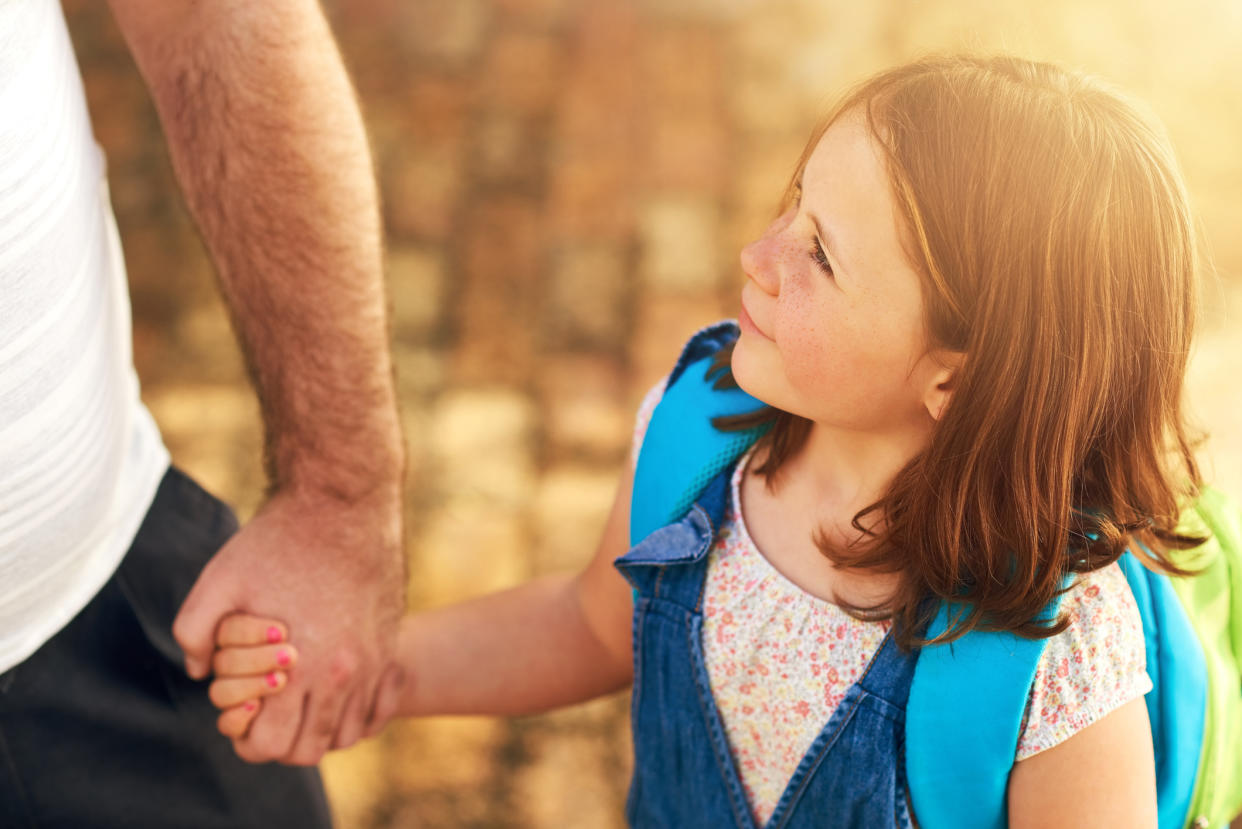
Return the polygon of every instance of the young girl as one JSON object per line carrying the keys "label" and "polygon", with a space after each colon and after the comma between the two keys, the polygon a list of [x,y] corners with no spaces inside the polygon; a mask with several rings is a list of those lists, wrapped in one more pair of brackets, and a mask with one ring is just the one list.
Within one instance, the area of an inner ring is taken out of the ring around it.
{"label": "young girl", "polygon": [[[963,607],[943,639],[994,629],[1046,640],[1023,718],[1006,796],[1010,826],[1155,826],[1157,810],[1142,622],[1117,560],[1128,546],[1144,545],[1149,565],[1178,572],[1166,555],[1197,542],[1176,532],[1179,505],[1200,484],[1178,408],[1193,323],[1194,241],[1183,185],[1164,138],[1120,97],[1085,77],[1019,59],[937,58],[879,73],[848,95],[818,129],[798,165],[778,219],[740,254],[745,274],[736,327],[716,326],[694,338],[682,363],[708,352],[766,409],[719,426],[768,429],[684,518],[629,549],[633,467],[623,480],[595,556],[583,570],[405,619],[398,656],[409,678],[397,699],[378,701],[379,718],[454,713],[525,714],[582,701],[632,684],[636,769],[627,813],[637,825],[910,826],[901,724],[918,647],[943,601]],[[296,654],[276,622],[237,614],[220,624],[213,695],[225,735],[244,735],[263,695],[278,692]],[[668,379],[650,392],[638,417],[638,448]],[[1041,616],[1070,576],[1054,621]]]}

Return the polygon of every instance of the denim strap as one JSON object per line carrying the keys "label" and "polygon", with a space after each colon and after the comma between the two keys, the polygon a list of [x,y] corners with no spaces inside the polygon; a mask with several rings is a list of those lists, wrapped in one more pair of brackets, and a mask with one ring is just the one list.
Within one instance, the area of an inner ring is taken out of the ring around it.
{"label": "denim strap", "polygon": [[706,574],[706,557],[729,502],[732,471],[731,467],[720,472],[711,481],[687,514],[682,519],[651,533],[614,563],[635,589],[639,598],[658,598],[672,601],[692,611],[698,610]]}

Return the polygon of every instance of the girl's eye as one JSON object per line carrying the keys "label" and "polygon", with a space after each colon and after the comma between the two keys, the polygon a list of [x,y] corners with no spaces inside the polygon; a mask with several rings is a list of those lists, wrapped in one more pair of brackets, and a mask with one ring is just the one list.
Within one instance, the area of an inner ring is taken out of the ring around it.
{"label": "girl's eye", "polygon": [[[831,277],[835,275],[818,240],[816,238],[810,251],[810,257],[820,268],[825,274]],[[801,182],[799,181],[793,185],[792,197],[792,201],[794,208],[800,206],[803,193]]]}
{"label": "girl's eye", "polygon": [[817,264],[824,273],[830,277],[835,275],[817,238],[814,242],[810,252],[811,259]]}
{"label": "girl's eye", "polygon": [[[817,238],[810,251],[810,257],[826,275],[830,277],[834,276],[833,270]],[[793,207],[800,207],[803,192],[800,180],[794,183],[792,194]]]}

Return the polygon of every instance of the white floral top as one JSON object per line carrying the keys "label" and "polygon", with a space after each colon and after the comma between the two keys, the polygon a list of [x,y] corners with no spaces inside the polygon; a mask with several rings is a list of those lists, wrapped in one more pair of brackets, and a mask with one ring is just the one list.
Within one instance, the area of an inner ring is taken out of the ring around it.
{"label": "white floral top", "polygon": [[[861,675],[887,633],[890,623],[855,620],[837,606],[804,592],[775,569],[751,541],[739,508],[738,485],[745,467],[745,457],[734,472],[732,504],[709,553],[707,582],[704,593],[703,647],[711,688],[756,821],[762,825],[771,814],[794,770],[849,688]],[[1050,639],[1038,667],[1021,732],[1015,760],[1021,760],[1053,746],[1150,689],[1140,616],[1120,567],[1115,564],[1084,576],[1062,601],[1072,620],[1066,631]],[[640,410],[634,444],[637,449],[664,387],[661,382],[648,394]]]}

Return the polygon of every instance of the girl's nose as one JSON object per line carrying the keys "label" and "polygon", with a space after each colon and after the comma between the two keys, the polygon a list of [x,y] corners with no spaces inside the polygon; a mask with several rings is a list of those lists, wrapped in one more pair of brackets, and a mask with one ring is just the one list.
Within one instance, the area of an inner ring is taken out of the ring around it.
{"label": "girl's nose", "polygon": [[763,235],[743,248],[740,257],[741,266],[748,277],[762,290],[774,296],[779,292],[782,242],[782,232],[789,224],[790,215],[784,215],[767,228]]}

